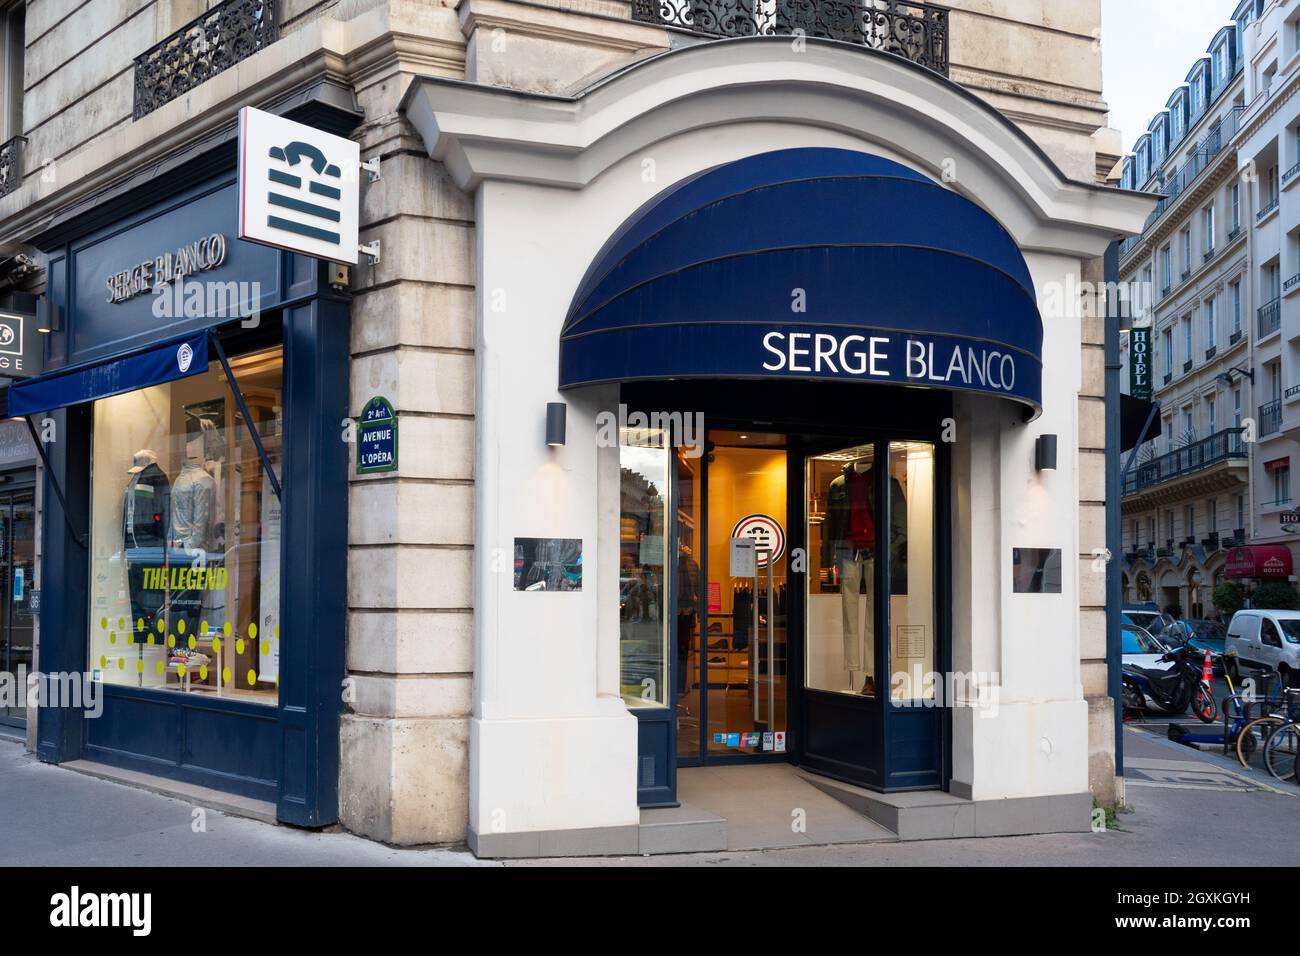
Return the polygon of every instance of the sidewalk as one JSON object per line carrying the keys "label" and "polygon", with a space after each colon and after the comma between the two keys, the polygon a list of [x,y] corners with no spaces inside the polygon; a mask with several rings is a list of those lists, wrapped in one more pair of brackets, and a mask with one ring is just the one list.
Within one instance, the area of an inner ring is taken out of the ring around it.
{"label": "sidewalk", "polygon": [[[1181,865],[1294,865],[1300,857],[1293,835],[1300,822],[1300,787],[1242,770],[1236,762],[1171,743],[1157,734],[1164,724],[1125,731],[1127,794],[1133,812],[1119,815],[1120,830],[1102,833],[896,843],[876,843],[650,857],[521,861],[515,865],[712,865],[1003,866],[1026,865],[1099,866]],[[315,833],[205,811],[206,831],[196,833],[191,824],[196,808],[188,803],[38,762],[17,744],[0,739],[0,865],[125,866],[186,865],[217,866],[484,866],[465,850],[392,848],[337,830]]]}

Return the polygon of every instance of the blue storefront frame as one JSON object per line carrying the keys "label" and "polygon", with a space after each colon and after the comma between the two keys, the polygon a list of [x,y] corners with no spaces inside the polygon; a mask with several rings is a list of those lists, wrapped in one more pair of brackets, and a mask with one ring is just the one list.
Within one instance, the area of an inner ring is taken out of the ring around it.
{"label": "blue storefront frame", "polygon": [[[282,629],[278,702],[275,706],[175,692],[103,684],[103,715],[93,720],[73,706],[41,708],[38,723],[38,757],[52,763],[84,759],[275,802],[279,820],[305,826],[326,826],[338,820],[339,727],[345,650],[347,521],[319,522],[318,514],[347,515],[348,445],[340,440],[340,423],[348,415],[349,298],[331,287],[325,262],[236,240],[234,149],[227,141],[202,158],[202,179],[195,168],[176,171],[172,192],[145,206],[141,187],[119,196],[92,212],[52,230],[36,241],[48,255],[47,296],[60,321],[46,345],[46,370],[115,361],[180,334],[212,329],[230,354],[279,342],[283,348],[283,444],[279,467],[283,489],[280,564]],[[49,461],[44,513],[40,667],[43,672],[86,673],[90,614],[91,404],[79,404],[49,412],[58,439],[45,445]],[[226,262],[198,280],[259,282],[255,305],[261,317],[258,329],[242,328],[235,314],[202,314],[151,322],[151,294],[114,304],[105,293],[105,263],[130,266],[176,248],[176,236],[200,238],[216,233],[228,237]],[[67,512],[50,485],[61,488]],[[156,181],[149,198],[160,197]]]}

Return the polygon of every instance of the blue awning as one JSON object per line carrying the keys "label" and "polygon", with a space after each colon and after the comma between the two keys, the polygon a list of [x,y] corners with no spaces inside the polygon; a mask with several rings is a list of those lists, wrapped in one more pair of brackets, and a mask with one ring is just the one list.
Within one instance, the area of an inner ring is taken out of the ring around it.
{"label": "blue awning", "polygon": [[79,366],[58,370],[11,386],[9,392],[9,414],[15,417],[35,414],[99,399],[202,373],[208,369],[208,332],[201,332],[166,342],[148,349]]}
{"label": "blue awning", "polygon": [[578,288],[563,327],[559,387],[639,380],[686,378],[781,378],[852,380],[985,392],[1015,399],[1036,414],[1041,405],[1042,324],[1030,273],[1014,240],[996,220],[976,204],[907,167],[877,156],[840,149],[800,148],[762,154],[709,170],[674,187],[639,210],[607,242]]}

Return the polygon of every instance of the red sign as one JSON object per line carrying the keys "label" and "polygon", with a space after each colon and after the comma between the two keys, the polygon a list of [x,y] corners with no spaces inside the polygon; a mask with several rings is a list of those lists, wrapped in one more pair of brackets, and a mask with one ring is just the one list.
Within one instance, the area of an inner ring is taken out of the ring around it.
{"label": "red sign", "polygon": [[718,614],[722,612],[721,586],[719,581],[709,581],[707,588],[707,612],[710,614]]}
{"label": "red sign", "polygon": [[1292,557],[1289,548],[1283,545],[1250,545],[1230,549],[1227,556],[1225,571],[1226,576],[1232,578],[1257,578],[1288,579],[1292,572]]}

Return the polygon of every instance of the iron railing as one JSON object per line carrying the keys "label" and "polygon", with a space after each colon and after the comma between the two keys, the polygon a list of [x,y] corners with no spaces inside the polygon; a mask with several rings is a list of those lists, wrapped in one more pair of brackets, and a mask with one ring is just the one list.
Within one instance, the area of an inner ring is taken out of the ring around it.
{"label": "iron railing", "polygon": [[1242,439],[1243,427],[1235,427],[1221,430],[1203,439],[1189,443],[1183,447],[1137,465],[1125,477],[1123,495],[1132,495],[1144,489],[1203,469],[1220,462],[1232,459],[1245,459],[1247,455],[1245,444]]}
{"label": "iron railing", "polygon": [[22,153],[22,145],[26,140],[21,136],[16,136],[0,145],[0,196],[7,195],[18,188],[22,181],[22,171],[21,167]]}
{"label": "iron railing", "polygon": [[1273,195],[1257,213],[1256,218],[1257,223],[1261,221],[1278,208],[1280,200],[1278,195]]}
{"label": "iron railing", "polygon": [[1279,298],[1274,298],[1258,308],[1258,336],[1262,338],[1280,329],[1280,303]]}
{"label": "iron railing", "polygon": [[133,118],[137,120],[184,94],[278,40],[278,18],[275,0],[226,0],[197,18],[135,59]]}
{"label": "iron railing", "polygon": [[844,41],[891,53],[947,76],[949,71],[948,29],[949,13],[945,7],[906,0],[632,0],[632,17],[635,21],[677,28],[714,37],[793,35],[798,31],[805,36]]}
{"label": "iron railing", "polygon": [[1280,430],[1281,424],[1281,399],[1275,399],[1260,406],[1258,410],[1259,430],[1260,435],[1268,435]]}

